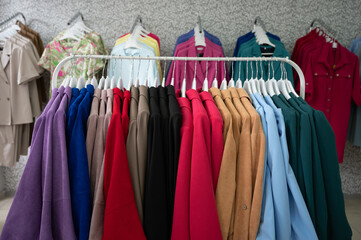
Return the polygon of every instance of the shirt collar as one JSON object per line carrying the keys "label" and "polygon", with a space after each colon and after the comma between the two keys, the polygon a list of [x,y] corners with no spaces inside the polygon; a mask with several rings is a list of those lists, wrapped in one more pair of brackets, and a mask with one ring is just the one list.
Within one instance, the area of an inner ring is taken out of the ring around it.
{"label": "shirt collar", "polygon": [[[339,68],[343,66],[349,62],[345,52],[341,45],[337,42],[337,48],[332,48],[331,44],[329,43],[324,43],[322,47],[321,48],[318,60],[317,61],[324,64],[329,68],[333,67],[334,69]],[[329,62],[330,56],[332,53],[332,51],[335,51],[335,55],[336,62],[335,62],[334,66],[330,66]]]}

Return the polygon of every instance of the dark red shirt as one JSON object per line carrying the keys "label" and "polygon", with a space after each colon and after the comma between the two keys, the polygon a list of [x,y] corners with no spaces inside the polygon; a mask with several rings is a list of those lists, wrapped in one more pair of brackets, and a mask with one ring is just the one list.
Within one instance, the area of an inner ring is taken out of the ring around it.
{"label": "dark red shirt", "polygon": [[[323,112],[332,126],[336,139],[337,150],[339,162],[343,162],[343,157],[346,138],[351,105],[353,100],[357,106],[361,104],[359,68],[359,61],[356,55],[355,55],[339,44],[337,44],[337,48],[333,48],[331,43],[325,43],[316,42],[320,46],[311,53],[307,61],[303,61],[302,69],[305,75],[306,97],[306,101],[314,108]],[[298,61],[302,61],[302,57],[298,57]],[[296,86],[300,85],[296,81]],[[303,54],[307,55],[307,51]]]}

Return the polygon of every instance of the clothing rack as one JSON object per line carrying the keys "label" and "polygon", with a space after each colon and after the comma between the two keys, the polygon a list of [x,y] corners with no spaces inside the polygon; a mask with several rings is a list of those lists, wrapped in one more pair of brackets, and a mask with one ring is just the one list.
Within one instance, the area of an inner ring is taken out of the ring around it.
{"label": "clothing rack", "polygon": [[143,56],[123,56],[101,55],[71,55],[71,56],[64,58],[56,67],[53,73],[52,80],[52,88],[57,88],[57,77],[60,70],[64,65],[66,63],[74,59],[90,58],[97,59],[104,59],[108,60],[113,59],[137,60],[141,60],[172,61],[227,61],[225,62],[234,61],[241,61],[245,62],[245,61],[249,62],[254,61],[258,62],[259,61],[278,61],[290,64],[296,71],[298,73],[300,81],[300,95],[304,100],[305,96],[305,80],[304,75],[300,67],[294,62],[288,58],[274,57],[180,57],[158,56],[153,57]]}

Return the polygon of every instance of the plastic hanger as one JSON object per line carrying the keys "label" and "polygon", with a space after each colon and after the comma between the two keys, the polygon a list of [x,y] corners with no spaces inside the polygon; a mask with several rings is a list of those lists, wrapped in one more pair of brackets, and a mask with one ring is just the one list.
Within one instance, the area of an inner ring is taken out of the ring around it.
{"label": "plastic hanger", "polygon": [[218,88],[217,74],[218,60],[216,60],[215,63],[216,64],[215,67],[215,75],[214,79],[212,83],[212,87],[214,87]]}
{"label": "plastic hanger", "polygon": [[273,86],[271,82],[270,73],[271,72],[270,65],[270,60],[268,63],[268,78],[266,82],[265,81],[265,85],[267,92],[270,96],[274,96],[275,94],[275,92]]}
{"label": "plastic hanger", "polygon": [[72,77],[70,77],[75,64],[75,60],[73,58],[71,65],[69,74],[67,74],[60,86],[61,86],[65,87],[69,85],[70,79]]}
{"label": "plastic hanger", "polygon": [[181,87],[181,95],[182,97],[186,97],[186,65],[187,61],[185,60],[184,75],[184,76]]}
{"label": "plastic hanger", "polygon": [[202,90],[204,91],[208,91],[208,61],[206,61],[206,71],[205,80],[203,82]]}
{"label": "plastic hanger", "polygon": [[[246,63],[247,64],[246,67],[246,78],[244,82],[243,87],[247,92],[248,94],[252,94],[252,92],[248,78],[248,59]],[[252,68],[252,77],[253,75],[253,66]]]}
{"label": "plastic hanger", "polygon": [[[224,90],[227,89],[227,85],[226,74],[225,75],[224,73],[224,78],[221,83],[220,90]],[[223,61],[224,65],[224,72],[226,73],[226,65],[225,61]]]}
{"label": "plastic hanger", "polygon": [[263,72],[262,61],[260,61],[261,76],[259,80],[258,80],[260,87],[261,92],[264,97],[268,95],[265,83],[265,80],[263,78]]}
{"label": "plastic hanger", "polygon": [[159,76],[160,78],[159,74],[156,74],[156,76],[153,80],[152,85],[154,87],[158,87],[160,84]]}
{"label": "plastic hanger", "polygon": [[134,76],[133,78],[134,70],[134,57],[131,61],[130,77],[128,84],[125,88],[126,90],[130,91],[131,86],[133,85],[133,80]]}
{"label": "plastic hanger", "polygon": [[173,57],[173,63],[172,61],[173,67],[172,72],[171,85],[174,86],[174,73],[176,66],[176,62]]}
{"label": "plastic hanger", "polygon": [[93,76],[91,80],[90,79],[90,83],[95,87],[93,88],[98,88],[98,83],[96,78],[95,75],[94,70],[95,72],[95,67],[94,65],[93,72]]}
{"label": "plastic hanger", "polygon": [[251,66],[252,74],[251,79],[249,81],[251,93],[253,93],[253,94],[257,92],[256,84],[258,72],[258,68],[256,63],[257,70],[256,75],[256,76],[254,79],[253,70],[253,65],[251,61]]}
{"label": "plastic hanger", "polygon": [[[238,62],[239,65],[238,78],[236,82],[236,88],[242,88],[242,82],[240,76],[241,70],[240,72],[241,66],[241,61]],[[247,67],[247,75],[248,73],[248,65]],[[232,72],[233,74],[233,69]],[[232,66],[233,68],[233,65]]]}
{"label": "plastic hanger", "polygon": [[14,35],[18,33],[21,29],[18,25],[14,24],[7,28],[3,31],[0,34],[0,41],[6,42],[5,41],[10,38]]}
{"label": "plastic hanger", "polygon": [[102,76],[100,80],[99,79],[99,83],[98,88],[102,90],[104,89],[105,81],[104,73],[107,61],[105,59],[105,63],[104,66],[102,70]]}
{"label": "plastic hanger", "polygon": [[299,95],[298,95],[293,87],[293,86],[291,82],[288,78],[288,74],[287,73],[286,68],[284,68],[285,72],[284,71],[285,75],[285,81],[286,87],[289,93],[293,93],[296,97],[299,97]]}
{"label": "plastic hanger", "polygon": [[139,38],[141,37],[141,27],[140,25],[136,25],[134,30],[133,33],[130,34],[130,36],[126,42],[124,48],[125,49],[133,48],[140,49],[142,48],[142,46],[138,39]]}
{"label": "plastic hanger", "polygon": [[[233,78],[233,75],[234,71],[233,73],[234,68],[234,64],[231,62],[232,73],[230,81],[228,83],[228,88],[235,87],[235,82]],[[229,63],[229,58],[228,61]]]}
{"label": "plastic hanger", "polygon": [[84,34],[88,33],[93,31],[93,30],[87,27],[84,22],[83,19],[81,19],[78,21],[65,31],[64,35],[60,38],[60,40],[67,39],[67,38],[74,39],[78,41],[84,38]]}
{"label": "plastic hanger", "polygon": [[165,76],[166,64],[166,60],[164,60],[164,65],[163,76],[161,86],[164,87],[165,87]]}
{"label": "plastic hanger", "polygon": [[281,78],[277,83],[279,87],[281,93],[284,95],[286,99],[290,99],[291,98],[288,91],[286,87],[286,85],[283,79],[284,75],[283,68],[284,63],[281,63]]}
{"label": "plastic hanger", "polygon": [[259,45],[262,45],[264,44],[274,47],[276,46],[272,43],[270,41],[266,34],[266,32],[262,27],[255,25],[254,24],[254,28],[252,32],[256,33],[255,34],[256,40]]}
{"label": "plastic hanger", "polygon": [[77,80],[75,72],[76,72],[75,69],[77,67],[75,67],[78,63],[79,59],[78,61],[77,59],[74,65],[71,78],[69,80],[69,85],[71,88],[75,88],[77,85]]}
{"label": "plastic hanger", "polygon": [[195,90],[196,90],[196,77],[197,65],[197,61],[195,61],[195,66],[194,77],[192,83],[192,89]]}
{"label": "plastic hanger", "polygon": [[[273,61],[271,62],[272,74],[272,78],[269,76],[269,80],[266,82],[266,86],[267,92],[268,92],[270,96],[276,95],[280,95],[281,94],[279,90],[278,83],[277,85],[277,80],[275,78],[274,68],[273,65]],[[270,73],[271,69],[269,67],[269,74],[270,76]]]}
{"label": "plastic hanger", "polygon": [[[107,76],[105,80],[104,88],[105,90],[110,89],[111,85],[111,77],[110,79],[109,74],[107,74]],[[108,68],[108,69],[110,73],[110,69],[112,72],[113,77],[115,73],[115,71],[114,66],[116,65],[116,61],[114,58],[114,61],[112,61],[109,62],[111,63],[113,62],[113,67],[111,68],[111,64],[110,64]]]}
{"label": "plastic hanger", "polygon": [[[115,62],[113,68],[113,75],[110,80],[110,89],[113,89],[117,87],[117,82],[115,76],[115,70],[117,63],[117,59],[115,59]],[[121,74],[120,72],[119,74]]]}
{"label": "plastic hanger", "polygon": [[203,30],[201,24],[201,20],[200,16],[198,16],[198,20],[196,25],[194,29],[195,45],[197,47],[201,46],[204,47],[206,46],[205,39],[204,31]]}

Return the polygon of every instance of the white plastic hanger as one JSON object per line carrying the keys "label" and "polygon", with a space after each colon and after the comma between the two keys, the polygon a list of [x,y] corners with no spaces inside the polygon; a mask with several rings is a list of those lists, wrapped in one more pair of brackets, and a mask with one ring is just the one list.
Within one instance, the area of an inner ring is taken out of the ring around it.
{"label": "white plastic hanger", "polygon": [[144,82],[145,86],[150,87],[151,87],[150,84],[148,70],[149,72],[150,60],[148,60],[147,73],[146,71],[145,78],[145,84]]}
{"label": "white plastic hanger", "polygon": [[166,60],[164,60],[164,69],[162,81],[161,86],[164,87],[165,87],[165,76],[166,64]]}
{"label": "white plastic hanger", "polygon": [[113,89],[117,87],[117,82],[115,76],[115,70],[117,63],[117,59],[115,59],[115,62],[113,66],[113,75],[110,80],[110,89]]}
{"label": "white plastic hanger", "polygon": [[197,61],[195,61],[195,66],[194,77],[192,83],[192,89],[195,90],[196,90],[196,77],[197,65]]}
{"label": "white plastic hanger", "polygon": [[265,80],[263,78],[263,69],[262,65],[263,65],[262,63],[264,62],[260,61],[261,76],[259,80],[258,80],[260,87],[261,92],[264,97],[268,95],[265,83]]}
{"label": "white plastic hanger", "polygon": [[72,76],[69,81],[69,85],[71,88],[75,88],[77,85],[77,81],[75,68],[77,67],[74,67],[78,64],[78,60],[76,60],[76,62],[74,66]]}
{"label": "white plastic hanger", "polygon": [[93,72],[93,76],[90,82],[91,82],[91,84],[95,87],[93,88],[98,88],[98,84],[97,80],[95,76],[94,69],[95,69],[95,65],[94,64]]}
{"label": "white plastic hanger", "polygon": [[286,86],[286,87],[289,93],[293,93],[296,97],[299,97],[299,95],[298,95],[293,87],[292,83],[291,82],[288,78],[288,76],[286,68],[284,66],[285,73],[284,71],[285,75],[285,81],[284,79]]}
{"label": "white plastic hanger", "polygon": [[65,31],[64,35],[59,39],[61,40],[69,38],[74,39],[78,41],[82,39],[86,33],[92,32],[93,30],[87,27],[82,19],[81,19],[78,21]]}
{"label": "white plastic hanger", "polygon": [[[240,77],[241,69],[241,62],[240,60],[238,64],[239,64],[238,78],[236,82],[236,88],[242,88],[242,82]],[[248,61],[247,63],[247,75],[248,73]],[[233,74],[233,69],[232,72]],[[236,65],[236,62],[235,63]]]}
{"label": "white plastic hanger", "polygon": [[251,61],[251,65],[252,75],[250,81],[249,79],[249,84],[251,92],[252,94],[253,92],[253,94],[257,92],[256,82],[257,80],[258,70],[257,63],[256,66],[257,70],[256,75],[256,77],[254,77],[253,72],[253,65]]}
{"label": "white plastic hanger", "polygon": [[[160,85],[160,81],[159,78],[160,78],[159,74],[156,74],[156,76],[153,80],[152,85],[154,87],[158,87]],[[156,60],[151,60],[154,61]]]}
{"label": "white plastic hanger", "polygon": [[275,94],[273,86],[271,82],[270,73],[271,72],[270,65],[270,60],[268,63],[268,78],[266,82],[265,81],[265,85],[267,92],[270,96],[274,96]]}
{"label": "white plastic hanger", "polygon": [[198,20],[196,25],[194,29],[195,45],[197,47],[201,47],[199,46],[205,47],[206,45],[205,41],[205,37],[203,29],[202,29],[200,16],[198,16]]}
{"label": "white plastic hanger", "polygon": [[141,32],[142,28],[140,25],[136,25],[134,30],[133,33],[130,34],[130,36],[127,40],[125,44],[124,49],[134,48],[139,49],[143,48],[142,47],[141,43],[139,42],[139,38],[143,37],[141,36]]}
{"label": "white plastic hanger", "polygon": [[187,61],[185,60],[184,75],[184,76],[181,87],[181,95],[182,97],[186,97],[186,65]]}
{"label": "white plastic hanger", "polygon": [[[108,72],[107,76],[105,80],[104,88],[105,90],[110,89],[111,85],[111,78],[109,77],[109,73],[112,72],[113,77],[115,73],[115,69],[116,61],[115,58],[112,62],[111,60],[108,68]],[[113,63],[113,67],[112,68],[111,63]]]}
{"label": "white plastic hanger", "polygon": [[21,29],[17,24],[14,24],[7,28],[3,31],[0,34],[0,42],[4,42],[8,39],[12,37],[14,35],[18,33]]}
{"label": "white plastic hanger", "polygon": [[172,65],[173,63],[172,76],[171,81],[171,85],[174,86],[174,73],[176,66],[176,62],[173,58]]}
{"label": "white plastic hanger", "polygon": [[286,87],[286,85],[283,78],[284,77],[283,64],[285,63],[281,63],[280,67],[281,69],[281,79],[277,82],[280,90],[283,95],[284,95],[286,99],[290,99],[291,98],[288,91]]}
{"label": "white plastic hanger", "polygon": [[[224,78],[221,83],[220,90],[224,90],[227,89],[227,85],[226,74],[225,75],[224,73]],[[225,61],[223,61],[224,65],[224,72],[226,73],[226,65]]]}
{"label": "white plastic hanger", "polygon": [[[248,94],[252,94],[252,92],[248,78],[248,61],[247,59],[246,72],[246,78],[243,84],[243,88],[247,91]],[[253,75],[253,66],[252,68],[252,77]]]}
{"label": "white plastic hanger", "polygon": [[208,91],[208,61],[206,61],[206,72],[205,79],[203,83],[202,90],[204,91]]}
{"label": "white plastic hanger", "polygon": [[104,89],[105,81],[104,73],[107,61],[105,61],[104,66],[102,72],[102,76],[100,80],[99,79],[99,83],[98,88],[102,90]]}
{"label": "white plastic hanger", "polygon": [[262,45],[264,44],[274,47],[276,46],[272,43],[270,41],[266,34],[265,30],[261,27],[257,25],[254,25],[254,28],[252,32],[256,33],[255,34],[256,40],[259,45]]}
{"label": "white plastic hanger", "polygon": [[[273,61],[269,64],[271,64],[272,72],[272,78],[268,77],[270,78],[266,83],[266,87],[267,91],[271,97],[276,94],[276,95],[280,95],[281,94],[278,86],[277,81],[275,78],[275,74],[274,70]],[[270,74],[271,69],[269,67],[269,76]]]}
{"label": "white plastic hanger", "polygon": [[131,61],[130,77],[128,84],[125,88],[126,90],[130,91],[130,89],[133,84],[133,80],[134,76],[133,78],[134,72],[134,67],[135,69],[134,64],[134,57]]}
{"label": "white plastic hanger", "polygon": [[[233,69],[234,71],[234,66],[232,65],[234,65],[232,61],[231,63],[232,73],[230,81],[228,83],[228,88],[235,87],[235,82],[233,76],[233,72],[234,74]],[[229,63],[229,58],[228,61]]]}
{"label": "white plastic hanger", "polygon": [[215,65],[215,75],[214,79],[212,83],[212,87],[214,87],[218,88],[217,72],[218,62],[218,60],[216,60]]}

